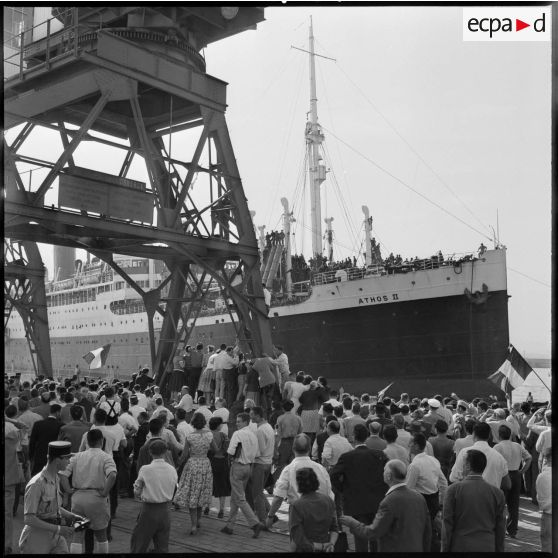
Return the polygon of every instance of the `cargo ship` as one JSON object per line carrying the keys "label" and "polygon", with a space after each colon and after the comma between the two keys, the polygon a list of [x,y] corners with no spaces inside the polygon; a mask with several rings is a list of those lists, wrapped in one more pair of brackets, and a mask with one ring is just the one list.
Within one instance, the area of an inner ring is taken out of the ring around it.
{"label": "cargo ship", "polygon": [[[374,238],[369,210],[363,205],[366,253],[363,265],[357,265],[356,258],[333,262],[331,218],[325,220],[328,228],[322,237],[320,187],[327,173],[319,151],[324,138],[317,114],[313,35],[310,27],[310,107],[305,128],[311,206],[312,254],[307,263],[302,256],[291,256],[290,212],[287,200],[283,198],[283,230],[266,237],[260,227],[261,277],[271,295],[269,314],[274,344],[283,346],[293,370],[327,378],[330,386],[341,387],[346,391],[375,393],[391,383],[390,393],[407,392],[418,395],[455,392],[461,397],[502,393],[486,378],[503,363],[509,343],[506,250],[495,238],[493,250],[483,247],[468,254],[442,254],[410,260],[383,255]],[[86,368],[83,356],[89,351],[110,343],[111,349],[103,373],[125,378],[150,362],[147,314],[139,295],[100,260],[78,261],[67,248],[55,247],[56,280],[47,283],[47,301],[54,373],[71,373],[77,365]],[[204,299],[188,343],[218,344],[235,342],[234,313],[217,285]],[[5,371],[32,371],[32,363],[21,317],[12,311],[5,330]],[[143,288],[154,288],[163,281],[167,273],[163,262],[115,255],[115,261]],[[155,316],[155,335],[158,340],[162,318]]]}

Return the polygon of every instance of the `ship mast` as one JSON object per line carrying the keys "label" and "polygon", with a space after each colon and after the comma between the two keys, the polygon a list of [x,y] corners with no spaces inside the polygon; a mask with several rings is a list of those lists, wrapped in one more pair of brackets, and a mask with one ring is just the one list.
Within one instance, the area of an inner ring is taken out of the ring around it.
{"label": "ship mast", "polygon": [[326,224],[326,233],[327,253],[327,257],[329,262],[333,262],[333,236],[332,221],[335,219],[331,217],[323,219]]}
{"label": "ship mast", "polygon": [[371,240],[372,226],[372,219],[369,214],[369,210],[367,206],[363,205],[362,208],[365,217],[364,221],[365,233],[365,243],[366,241],[365,249],[366,267],[372,265],[372,244]]}
{"label": "ship mast", "polygon": [[310,19],[309,39],[310,85],[310,118],[306,125],[306,137],[309,173],[311,211],[312,247],[313,257],[322,256],[321,202],[320,187],[325,178],[326,170],[320,155],[320,146],[324,139],[320,126],[318,123],[315,66],[314,39],[313,32],[312,19]]}

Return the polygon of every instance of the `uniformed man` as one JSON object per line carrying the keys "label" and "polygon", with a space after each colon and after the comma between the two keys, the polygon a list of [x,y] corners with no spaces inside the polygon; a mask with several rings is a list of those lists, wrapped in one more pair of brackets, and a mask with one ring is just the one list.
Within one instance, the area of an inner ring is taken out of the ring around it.
{"label": "uniformed man", "polygon": [[59,470],[65,470],[70,457],[71,443],[66,441],[52,441],[48,445],[47,465],[29,481],[25,489],[24,504],[24,525],[19,542],[20,551],[24,554],[47,554],[68,553],[68,547],[66,539],[71,539],[74,531],[72,526],[75,521],[80,521],[86,519],[62,508],[62,498],[57,474]]}
{"label": "uniformed man", "polygon": [[[88,527],[93,531],[98,544],[98,553],[108,554],[107,528],[110,518],[109,493],[116,480],[117,469],[113,458],[102,449],[104,439],[102,430],[97,429],[87,431],[87,441],[88,449],[72,456],[65,470],[60,473],[60,483],[64,491],[72,493],[72,511],[84,516],[91,521]],[[83,547],[83,530],[75,534],[70,550],[71,553],[81,554]],[[72,487],[69,481],[70,475],[72,479]]]}

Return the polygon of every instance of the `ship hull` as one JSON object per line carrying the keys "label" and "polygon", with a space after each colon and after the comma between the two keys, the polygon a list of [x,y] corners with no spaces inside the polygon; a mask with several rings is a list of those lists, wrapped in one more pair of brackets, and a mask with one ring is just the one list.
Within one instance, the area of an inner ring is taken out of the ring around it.
{"label": "ship hull", "polygon": [[[454,392],[463,397],[485,396],[489,394],[501,395],[499,389],[486,378],[504,362],[509,341],[507,304],[508,298],[506,291],[492,293],[486,302],[478,305],[470,302],[464,295],[372,306],[357,307],[305,314],[271,317],[273,342],[287,348],[291,371],[303,370],[314,377],[324,375],[332,387],[343,387],[345,391],[374,393],[394,382],[390,392],[399,394],[404,391],[418,395],[448,394]],[[195,327],[192,340],[211,344],[230,343],[234,335],[232,324],[222,323]]]}
{"label": "ship hull", "polygon": [[[374,393],[394,382],[389,392],[398,394],[404,391],[418,395],[431,395],[435,392],[446,394],[455,392],[462,398],[502,393],[487,378],[505,359],[508,343],[507,292],[492,292],[487,301],[481,304],[471,303],[465,295],[316,312],[270,317],[274,343],[287,347],[291,370],[303,370],[313,376],[324,375],[333,387],[343,387],[345,391]],[[82,356],[92,348],[111,342],[111,352],[107,371],[126,378],[150,360],[148,337],[146,333],[86,336],[54,339],[52,345],[54,368],[73,370],[75,364],[83,365]],[[196,326],[192,332],[191,343],[215,344],[230,343],[236,338],[232,322],[220,322]],[[28,350],[25,340],[11,340],[6,347],[6,365],[12,360],[20,364],[20,357],[27,358]]]}
{"label": "ship hull", "polygon": [[[339,280],[333,276],[322,282],[317,280],[301,301],[272,306],[269,315],[273,342],[284,347],[293,371],[303,370],[313,376],[325,376],[331,386],[354,392],[376,392],[393,382],[390,392],[396,394],[404,391],[418,395],[447,394],[454,392],[463,397],[502,395],[499,389],[487,379],[505,360],[509,340],[505,250],[488,251],[481,260],[393,275],[356,275]],[[114,376],[127,377],[150,362],[149,340],[146,314],[141,312],[124,315],[112,314],[108,296],[117,297],[117,293],[102,293],[107,299],[50,309],[51,346],[55,373],[73,371],[76,364],[84,368],[83,354],[110,342],[111,348],[105,371]],[[206,345],[235,344],[236,333],[229,313],[198,316],[188,342],[192,345],[199,342]],[[22,334],[22,325],[14,322],[16,338],[5,339],[5,370],[32,370],[27,343]],[[157,338],[160,330],[160,319],[155,328]]]}

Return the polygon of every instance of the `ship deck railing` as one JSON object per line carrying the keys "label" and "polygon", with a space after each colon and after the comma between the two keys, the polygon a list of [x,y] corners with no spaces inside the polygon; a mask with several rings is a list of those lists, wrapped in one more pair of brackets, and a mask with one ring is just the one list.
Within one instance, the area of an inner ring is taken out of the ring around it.
{"label": "ship deck railing", "polygon": [[79,287],[83,287],[112,282],[114,277],[112,270],[104,271],[95,270],[90,272],[83,272],[77,276],[54,282],[46,283],[46,292],[57,292]]}
{"label": "ship deck railing", "polygon": [[458,266],[466,262],[471,262],[479,259],[472,254],[467,254],[463,256],[455,259],[453,255],[448,258],[440,257],[436,255],[430,258],[401,261],[402,262],[393,262],[385,261],[381,264],[374,264],[364,267],[352,267],[328,270],[312,274],[311,283],[315,285],[321,285],[340,282],[356,280],[371,276],[380,276],[412,272],[417,271],[436,269],[441,267]]}

